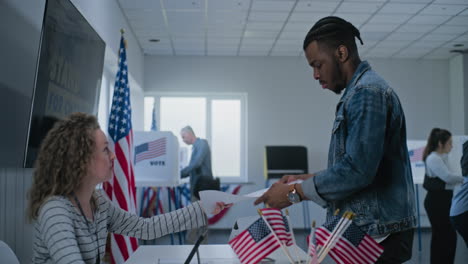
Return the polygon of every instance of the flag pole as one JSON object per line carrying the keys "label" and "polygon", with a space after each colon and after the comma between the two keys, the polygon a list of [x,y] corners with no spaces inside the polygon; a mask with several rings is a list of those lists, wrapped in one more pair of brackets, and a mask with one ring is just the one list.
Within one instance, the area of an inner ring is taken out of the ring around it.
{"label": "flag pole", "polygon": [[277,240],[281,247],[284,252],[289,259],[292,264],[294,264],[295,263],[287,250],[284,245],[276,234],[273,230],[269,223],[268,222],[265,218],[261,210],[259,209],[257,209],[258,214],[259,214],[266,224],[274,236],[276,240]]}
{"label": "flag pole", "polygon": [[312,260],[310,257],[312,252],[311,250],[313,243],[314,245],[315,235],[316,223],[314,219],[312,222],[311,228],[311,232],[309,236],[309,244],[307,253],[308,257],[306,263],[307,264],[318,264],[317,257],[317,253],[319,249],[319,246],[315,246],[315,254],[313,254]]}
{"label": "flag pole", "polygon": [[[348,214],[345,212],[333,230],[331,234],[325,242],[320,251],[316,250],[317,255],[318,253],[319,258],[319,262],[321,262],[320,257],[325,249],[329,247],[329,245],[335,238],[338,231],[343,224],[345,218],[343,217]],[[335,212],[335,215],[337,215],[339,211],[339,209],[338,208]]]}
{"label": "flag pole", "polygon": [[288,223],[288,226],[291,232],[293,242],[296,256],[299,264],[300,262],[301,264],[301,259],[300,259],[298,251],[295,237],[291,222],[290,220],[289,213],[288,209],[285,210]]}
{"label": "flag pole", "polygon": [[350,212],[345,212],[345,214],[341,217],[345,220],[342,222],[346,222],[341,225],[339,230],[337,231],[335,236],[331,242],[327,245],[327,248],[324,248],[321,252],[318,259],[319,263],[324,259],[330,250],[334,247],[336,243],[350,225],[352,221],[351,220],[354,216],[354,214]]}

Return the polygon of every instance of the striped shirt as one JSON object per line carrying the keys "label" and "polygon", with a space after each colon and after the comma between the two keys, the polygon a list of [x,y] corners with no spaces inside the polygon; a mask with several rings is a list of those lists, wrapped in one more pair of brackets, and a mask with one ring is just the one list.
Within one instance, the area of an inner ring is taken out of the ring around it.
{"label": "striped shirt", "polygon": [[168,234],[199,227],[207,225],[207,218],[198,201],[184,208],[168,213],[147,218],[143,218],[118,208],[100,191],[96,191],[97,208],[94,213],[94,221],[88,220],[90,229],[78,208],[74,206],[68,198],[61,196],[54,196],[48,199],[40,208],[37,220],[34,224],[35,234],[33,241],[33,263],[95,263],[99,246],[100,259],[104,257],[107,234],[109,232],[146,240],[154,239]]}

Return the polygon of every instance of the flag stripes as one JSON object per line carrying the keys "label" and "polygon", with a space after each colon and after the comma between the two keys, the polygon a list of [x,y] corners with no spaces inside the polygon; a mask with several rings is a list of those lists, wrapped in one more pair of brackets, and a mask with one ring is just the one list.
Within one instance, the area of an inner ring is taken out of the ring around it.
{"label": "flag stripes", "polygon": [[256,264],[280,247],[280,245],[262,218],[258,218],[255,222],[233,239],[229,243],[233,250],[239,258],[241,264]]}
{"label": "flag stripes", "polygon": [[272,228],[275,233],[283,243],[287,246],[292,246],[293,244],[292,234],[289,228],[288,220],[286,218],[283,214],[281,210],[274,208],[264,208],[260,210],[263,212],[262,213]]}
{"label": "flag stripes", "polygon": [[158,157],[166,154],[166,141],[167,143],[166,137],[164,137],[150,142],[144,143],[140,145],[135,148],[135,164],[139,162],[144,160]]}
{"label": "flag stripes", "polygon": [[[110,200],[114,202],[122,209],[136,214],[136,197],[135,178],[132,161],[133,153],[133,136],[131,118],[130,93],[128,82],[126,53],[123,35],[120,41],[119,60],[110,115],[108,131],[110,139],[109,142],[109,147],[115,154],[113,177],[110,181],[103,184],[104,189]],[[124,263],[137,248],[138,246],[136,238],[125,237],[114,233],[111,237],[111,263]]]}

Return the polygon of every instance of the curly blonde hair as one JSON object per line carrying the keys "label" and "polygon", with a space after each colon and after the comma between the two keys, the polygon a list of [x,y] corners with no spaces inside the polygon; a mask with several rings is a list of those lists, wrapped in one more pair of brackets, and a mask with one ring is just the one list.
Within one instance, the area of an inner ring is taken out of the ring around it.
{"label": "curly blonde hair", "polygon": [[95,145],[94,132],[100,128],[95,116],[83,113],[73,113],[66,119],[56,122],[41,144],[40,150],[36,161],[33,176],[33,183],[29,193],[28,219],[31,221],[37,218],[39,210],[45,200],[51,196],[57,195],[68,196],[81,185],[83,177],[88,173],[88,167],[95,149]]}

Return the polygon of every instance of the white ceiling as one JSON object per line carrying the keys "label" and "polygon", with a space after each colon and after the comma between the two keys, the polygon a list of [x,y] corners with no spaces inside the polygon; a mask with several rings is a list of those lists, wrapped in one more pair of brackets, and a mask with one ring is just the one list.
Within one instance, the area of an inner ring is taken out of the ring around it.
{"label": "white ceiling", "polygon": [[[325,16],[332,15],[339,16],[351,22],[360,30],[364,45],[358,44],[361,56],[368,58],[407,58],[446,59],[456,55],[449,50],[456,49],[468,49],[468,0],[306,0],[118,0],[120,6],[128,20],[145,54],[154,55],[248,56],[302,56],[302,45],[305,35],[317,20]],[[148,41],[151,39],[160,39],[156,43]],[[453,48],[456,43],[465,46]]]}

